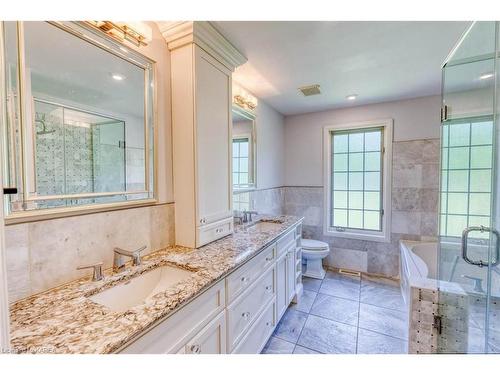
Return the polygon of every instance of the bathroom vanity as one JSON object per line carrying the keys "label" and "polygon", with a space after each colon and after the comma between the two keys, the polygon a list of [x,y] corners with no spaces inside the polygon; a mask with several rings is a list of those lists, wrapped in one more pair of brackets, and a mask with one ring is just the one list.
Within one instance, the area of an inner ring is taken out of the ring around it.
{"label": "bathroom vanity", "polygon": [[11,346],[16,351],[23,352],[76,353],[184,353],[188,354],[209,353],[260,353],[289,304],[302,294],[300,240],[302,219],[290,216],[259,217],[255,222],[245,226],[237,225],[234,234],[197,249],[191,249],[175,246],[145,256],[141,264],[116,275],[107,270],[103,280],[95,281],[85,278],[14,303],[11,307]]}

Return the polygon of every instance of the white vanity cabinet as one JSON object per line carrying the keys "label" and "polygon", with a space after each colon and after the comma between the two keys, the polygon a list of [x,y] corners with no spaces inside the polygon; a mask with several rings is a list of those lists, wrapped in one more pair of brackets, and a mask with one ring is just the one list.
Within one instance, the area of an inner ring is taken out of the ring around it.
{"label": "white vanity cabinet", "polygon": [[124,348],[121,353],[170,353],[185,354],[260,353],[290,303],[298,298],[297,294],[302,288],[296,284],[296,266],[298,224],[237,269],[168,318],[151,329]]}

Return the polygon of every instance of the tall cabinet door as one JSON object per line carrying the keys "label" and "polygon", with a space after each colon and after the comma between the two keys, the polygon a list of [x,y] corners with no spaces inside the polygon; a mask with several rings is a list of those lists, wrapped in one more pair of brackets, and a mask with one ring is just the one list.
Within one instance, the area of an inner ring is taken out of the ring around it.
{"label": "tall cabinet door", "polygon": [[186,344],[185,349],[182,353],[189,354],[226,354],[226,325],[225,312],[222,312],[196,336]]}
{"label": "tall cabinet door", "polygon": [[285,253],[277,260],[276,267],[276,279],[277,277],[276,286],[276,312],[278,321],[282,316],[286,310],[288,305],[287,301],[288,297],[287,288],[287,254]]}
{"label": "tall cabinet door", "polygon": [[230,113],[231,75],[224,67],[197,46],[196,51],[196,142],[196,166],[198,206],[197,204],[198,225],[206,225],[232,216],[232,206],[230,176],[230,156],[231,124]]}
{"label": "tall cabinet door", "polygon": [[292,301],[295,295],[295,247],[292,247],[287,253],[286,259],[287,279],[287,306]]}

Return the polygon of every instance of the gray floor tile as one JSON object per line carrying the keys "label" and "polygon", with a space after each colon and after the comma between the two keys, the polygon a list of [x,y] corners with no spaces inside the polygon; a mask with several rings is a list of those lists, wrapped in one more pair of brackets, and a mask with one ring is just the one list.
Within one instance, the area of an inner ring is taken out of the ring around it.
{"label": "gray floor tile", "polygon": [[384,308],[362,303],[360,304],[359,327],[405,340],[407,339],[408,330],[407,321],[407,313],[400,311]]}
{"label": "gray floor tile", "polygon": [[263,350],[262,349],[262,354],[292,354],[294,350],[295,346],[295,344],[289,342],[278,338],[276,337],[271,337],[266,344]]}
{"label": "gray floor tile", "polygon": [[354,280],[346,278],[325,278],[319,290],[320,293],[338,297],[350,299],[355,301],[359,300],[360,283]]}
{"label": "gray floor tile", "polygon": [[309,313],[318,293],[310,290],[303,290],[302,296],[301,297],[299,301],[299,303],[290,305],[290,309],[295,310],[301,311],[302,312]]}
{"label": "gray floor tile", "polygon": [[370,304],[377,306],[394,309],[402,311],[406,311],[406,306],[402,297],[400,288],[399,286],[395,286],[378,281],[367,281],[363,280],[361,283],[360,302]]}
{"label": "gray floor tile", "polygon": [[352,325],[357,326],[358,322],[358,318],[359,302],[342,298],[335,297],[323,294],[318,294],[310,312],[312,314],[339,322]]}
{"label": "gray floor tile", "polygon": [[275,330],[273,336],[280,338],[293,343],[296,343],[298,339],[304,325],[306,321],[308,314],[301,312],[296,310],[288,309],[283,316]]}
{"label": "gray floor tile", "polygon": [[296,345],[294,350],[293,353],[294,354],[323,354],[321,353],[316,351],[305,347],[299,346],[301,345]]}
{"label": "gray floor tile", "polygon": [[366,330],[360,328],[358,334],[357,354],[402,354],[407,353],[407,341]]}
{"label": "gray floor tile", "polygon": [[322,282],[322,280],[307,277],[303,277],[302,279],[303,285],[304,290],[310,290],[316,292],[319,290]]}
{"label": "gray floor tile", "polygon": [[355,353],[356,347],[356,340],[357,328],[352,326],[311,315],[310,314],[305,324],[297,344],[323,353]]}

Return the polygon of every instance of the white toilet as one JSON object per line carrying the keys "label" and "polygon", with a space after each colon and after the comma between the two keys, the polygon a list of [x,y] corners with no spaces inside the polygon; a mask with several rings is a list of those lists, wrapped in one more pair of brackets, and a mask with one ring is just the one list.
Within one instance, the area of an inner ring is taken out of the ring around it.
{"label": "white toilet", "polygon": [[306,264],[306,268],[304,273],[303,271],[303,276],[319,279],[323,279],[326,273],[322,266],[322,259],[328,256],[329,252],[330,252],[328,244],[324,242],[311,239],[301,239],[302,254],[302,258]]}

